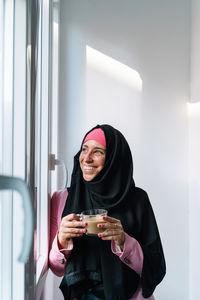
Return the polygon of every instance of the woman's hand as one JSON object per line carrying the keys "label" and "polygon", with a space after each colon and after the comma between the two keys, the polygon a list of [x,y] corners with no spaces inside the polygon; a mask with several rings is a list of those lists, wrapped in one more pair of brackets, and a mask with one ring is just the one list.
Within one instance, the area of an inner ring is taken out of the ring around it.
{"label": "woman's hand", "polygon": [[105,223],[101,223],[97,225],[99,226],[97,227],[105,229],[105,231],[101,233],[98,234],[98,236],[102,238],[104,240],[113,240],[117,246],[118,245],[123,251],[125,236],[125,234],[120,220],[108,216],[104,216],[103,219]]}
{"label": "woman's hand", "polygon": [[[82,236],[87,230],[85,229],[86,223],[81,221],[79,216],[75,215],[77,214],[72,213],[62,218],[62,219],[59,230],[58,235],[59,248],[67,248],[68,242],[71,238],[78,237]],[[78,228],[78,227],[82,227],[83,228]]]}

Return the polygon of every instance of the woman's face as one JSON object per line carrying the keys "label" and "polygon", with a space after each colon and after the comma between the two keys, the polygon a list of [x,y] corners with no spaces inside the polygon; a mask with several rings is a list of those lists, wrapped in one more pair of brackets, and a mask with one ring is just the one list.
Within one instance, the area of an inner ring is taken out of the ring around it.
{"label": "woman's face", "polygon": [[84,180],[89,181],[90,181],[95,178],[98,173],[103,169],[105,161],[106,153],[106,151],[104,147],[96,141],[94,140],[89,140],[83,144],[81,153],[79,159],[80,167],[82,171]]}

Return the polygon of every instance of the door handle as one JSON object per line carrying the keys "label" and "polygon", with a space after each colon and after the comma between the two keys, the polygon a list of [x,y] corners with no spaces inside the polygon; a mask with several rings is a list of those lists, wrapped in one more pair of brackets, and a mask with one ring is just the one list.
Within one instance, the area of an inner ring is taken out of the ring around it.
{"label": "door handle", "polygon": [[22,196],[24,213],[24,230],[23,243],[20,255],[19,256],[18,260],[23,263],[26,263],[27,260],[29,255],[32,244],[33,232],[33,210],[30,192],[27,185],[25,181],[21,179],[16,177],[4,176],[0,175],[0,190],[14,190],[16,191]]}

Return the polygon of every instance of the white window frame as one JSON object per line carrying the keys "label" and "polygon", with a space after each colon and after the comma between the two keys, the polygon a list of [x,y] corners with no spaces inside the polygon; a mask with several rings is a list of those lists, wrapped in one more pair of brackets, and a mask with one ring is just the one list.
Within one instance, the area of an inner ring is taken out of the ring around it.
{"label": "white window frame", "polygon": [[37,180],[36,184],[37,188],[37,251],[36,274],[36,286],[46,270],[47,266],[48,252],[49,242],[48,238],[49,234],[49,226],[48,222],[49,218],[49,181],[48,166],[49,144],[49,137],[50,133],[49,128],[49,110],[51,99],[51,62],[50,51],[51,29],[50,25],[51,23],[51,1],[47,0],[41,0],[40,5],[39,37],[38,58],[37,95],[37,110],[36,114],[37,132],[37,138],[36,143],[37,147],[36,151],[37,155],[36,166],[36,176]]}

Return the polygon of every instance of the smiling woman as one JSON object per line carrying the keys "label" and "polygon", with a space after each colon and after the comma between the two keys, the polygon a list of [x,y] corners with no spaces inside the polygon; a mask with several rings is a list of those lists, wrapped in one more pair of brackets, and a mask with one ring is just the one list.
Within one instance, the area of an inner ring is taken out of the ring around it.
{"label": "smiling woman", "polygon": [[105,149],[97,142],[93,140],[89,140],[91,141],[88,141],[83,145],[79,160],[80,162],[80,166],[83,174],[83,178],[87,181],[91,180],[103,169],[105,161]]}
{"label": "smiling woman", "polygon": [[[52,201],[55,206],[52,210],[51,239],[51,248],[49,256],[49,265],[52,271],[58,276],[63,276],[60,287],[66,300],[73,299],[80,300],[84,299],[101,300],[125,300],[129,299],[133,300],[154,299],[153,292],[165,275],[165,261],[159,234],[155,218],[147,193],[141,189],[136,187],[132,176],[133,168],[131,151],[125,138],[118,130],[109,125],[98,125],[86,134],[81,144],[81,148],[74,158],[74,167],[71,179],[71,184],[68,189],[69,193],[65,190],[54,193]],[[87,221],[81,219],[80,215],[84,210],[93,209],[104,209],[108,210],[108,216],[102,216],[96,226],[104,230],[94,236],[87,235]]]}
{"label": "smiling woman", "polygon": [[89,181],[90,181],[95,178],[98,173],[103,169],[105,161],[106,151],[106,144],[105,137],[103,131],[99,128],[97,128],[92,131],[88,134],[84,140],[82,147],[81,153],[79,158],[80,166],[80,167],[82,171],[84,180]]}

